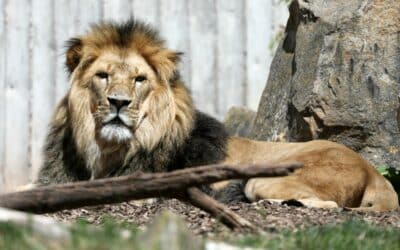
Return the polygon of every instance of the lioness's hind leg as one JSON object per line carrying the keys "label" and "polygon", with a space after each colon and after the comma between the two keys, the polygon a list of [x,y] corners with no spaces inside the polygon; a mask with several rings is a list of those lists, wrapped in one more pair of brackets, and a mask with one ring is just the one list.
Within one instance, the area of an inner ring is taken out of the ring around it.
{"label": "lioness's hind leg", "polygon": [[294,199],[296,200],[312,198],[316,197],[316,193],[313,189],[292,177],[291,175],[287,177],[261,178],[254,178],[249,180],[246,184],[244,190],[246,197],[251,201],[255,201],[263,199],[270,199],[287,200]]}
{"label": "lioness's hind leg", "polygon": [[245,187],[245,194],[247,198],[251,201],[255,201],[263,199],[273,201],[282,201],[283,203],[288,200],[295,200],[301,203],[305,206],[309,207],[328,208],[335,208],[339,205],[334,201],[325,201],[318,198],[317,193],[312,188],[293,177],[289,176],[290,177],[266,178],[258,178],[250,179],[247,183]]}

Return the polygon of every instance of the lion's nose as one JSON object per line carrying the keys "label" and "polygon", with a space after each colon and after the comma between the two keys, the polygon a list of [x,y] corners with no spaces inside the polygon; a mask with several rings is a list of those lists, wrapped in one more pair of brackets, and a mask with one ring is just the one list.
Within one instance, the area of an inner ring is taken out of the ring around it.
{"label": "lion's nose", "polygon": [[111,105],[115,106],[117,110],[119,110],[124,107],[129,105],[131,103],[131,99],[126,98],[124,97],[112,96],[108,96],[107,98],[110,104]]}

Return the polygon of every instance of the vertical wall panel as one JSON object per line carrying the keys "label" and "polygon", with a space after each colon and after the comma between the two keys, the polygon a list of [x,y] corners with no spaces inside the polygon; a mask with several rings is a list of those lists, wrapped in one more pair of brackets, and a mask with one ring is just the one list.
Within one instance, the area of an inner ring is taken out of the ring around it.
{"label": "vertical wall panel", "polygon": [[218,34],[217,39],[218,45],[217,56],[218,60],[217,64],[218,94],[217,112],[221,118],[229,108],[235,105],[244,105],[245,95],[244,89],[245,75],[245,39],[244,34],[246,34],[245,30],[244,9],[244,0],[239,0],[233,1],[217,0],[217,22]]}
{"label": "vertical wall panel", "polygon": [[272,7],[270,3],[265,5],[265,0],[253,0],[249,1],[246,1],[246,16],[247,20],[246,44],[247,55],[246,62],[247,67],[246,78],[246,83],[247,89],[246,93],[247,97],[247,106],[256,111],[263,90],[266,83],[269,70],[269,66],[272,58],[269,50],[268,45],[273,37],[275,32],[271,30],[272,25],[271,20]]}
{"label": "vertical wall panel", "polygon": [[135,17],[145,21],[146,22],[153,25],[158,28],[159,28],[160,22],[160,11],[159,7],[160,5],[159,1],[164,1],[162,0],[132,0],[133,2],[133,14]]}
{"label": "vertical wall panel", "polygon": [[103,18],[106,20],[126,21],[131,15],[132,13],[132,5],[130,0],[104,0],[103,11]]}
{"label": "vertical wall panel", "polygon": [[[77,18],[79,6],[79,0],[58,0],[54,2],[54,12],[53,16],[54,24],[54,29],[53,36],[55,41],[56,53],[55,63],[56,67],[56,77],[54,94],[56,104],[64,96],[69,88],[69,83],[67,79],[66,69],[64,65],[65,61],[65,42],[72,37],[77,35],[78,33],[76,28],[77,24]],[[54,102],[54,106],[56,105]]]}
{"label": "vertical wall panel", "polygon": [[188,87],[190,86],[189,69],[189,60],[190,56],[189,45],[188,19],[187,10],[188,8],[186,0],[161,0],[160,3],[160,17],[161,15],[160,26],[161,32],[163,37],[166,41],[169,48],[185,53],[182,57],[182,61],[180,65],[181,73],[183,79]]}
{"label": "vertical wall panel", "polygon": [[30,71],[29,30],[30,4],[30,0],[8,0],[6,6],[6,13],[5,17],[7,21],[6,32],[6,45],[7,50],[6,61],[6,75],[5,98],[6,107],[5,114],[5,143],[6,147],[5,152],[5,166],[6,186],[11,187],[15,187],[24,183],[29,179],[29,118],[30,113],[29,102],[30,79],[29,75]]}
{"label": "vertical wall panel", "polygon": [[78,15],[76,18],[77,33],[81,34],[88,31],[91,24],[97,23],[102,19],[103,13],[103,7],[100,0],[85,0],[83,1],[78,1]]}
{"label": "vertical wall panel", "polygon": [[201,1],[193,0],[189,0],[189,21],[190,49],[191,61],[190,65],[191,79],[191,88],[194,99],[199,108],[201,105],[201,110],[213,115],[217,115],[216,103],[217,105],[217,96],[216,59],[216,27],[215,23],[216,17],[216,8],[214,0],[205,0]]}
{"label": "vertical wall panel", "polygon": [[5,64],[6,66],[5,53],[6,49],[5,44],[5,14],[5,0],[0,0],[0,59],[0,194],[5,186],[5,177],[4,173],[5,167],[4,161],[5,151],[5,145],[4,141],[5,131],[5,80],[6,82],[5,73]]}
{"label": "vertical wall panel", "polygon": [[55,58],[55,42],[52,35],[54,22],[50,18],[49,22],[42,22],[43,16],[52,17],[52,13],[54,4],[53,0],[32,0],[32,4],[31,44],[31,92],[31,139],[30,143],[31,147],[31,156],[30,160],[32,165],[31,180],[35,177],[38,170],[41,164],[43,144],[50,116],[54,108],[54,98],[55,68],[54,62]]}

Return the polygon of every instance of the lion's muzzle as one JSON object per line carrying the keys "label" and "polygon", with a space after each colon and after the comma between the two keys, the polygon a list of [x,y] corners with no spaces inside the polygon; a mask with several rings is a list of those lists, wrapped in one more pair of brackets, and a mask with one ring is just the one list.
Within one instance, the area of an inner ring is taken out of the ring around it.
{"label": "lion's muzzle", "polygon": [[108,96],[107,99],[110,104],[110,106],[112,106],[116,108],[117,112],[124,107],[127,107],[132,101],[131,99],[124,97],[112,96]]}
{"label": "lion's muzzle", "polygon": [[114,141],[118,143],[130,140],[133,135],[132,129],[134,122],[130,117],[128,113],[128,109],[130,104],[131,104],[132,100],[126,97],[113,95],[115,96],[108,96],[107,99],[108,100],[110,109],[109,112],[103,120],[101,129],[100,134],[102,138],[108,141]]}

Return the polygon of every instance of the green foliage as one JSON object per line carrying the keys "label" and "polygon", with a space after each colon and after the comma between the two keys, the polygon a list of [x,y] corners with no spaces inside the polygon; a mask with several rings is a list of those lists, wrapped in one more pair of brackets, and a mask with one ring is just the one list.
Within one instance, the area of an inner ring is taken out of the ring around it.
{"label": "green foliage", "polygon": [[400,171],[394,168],[386,166],[387,165],[383,165],[378,167],[377,168],[378,172],[379,172],[384,176],[390,178],[397,177],[395,176],[400,176]]}
{"label": "green foliage", "polygon": [[[314,226],[301,231],[287,231],[276,233],[270,233],[266,235],[249,235],[238,237],[236,233],[230,234],[232,244],[263,249],[353,249],[367,250],[377,249],[381,250],[390,249],[400,249],[400,229],[396,228],[382,227],[375,226],[359,221],[349,221],[339,225]],[[83,249],[88,250],[93,249],[97,250],[114,249],[139,249],[137,242],[138,229],[133,225],[129,223],[118,223],[111,219],[105,218],[101,226],[97,227],[90,226],[86,221],[82,220],[74,224],[71,230],[71,239],[63,241],[57,240],[52,240],[34,233],[30,228],[18,226],[10,223],[0,223],[0,249],[5,250],[23,250],[27,249],[31,250],[41,250],[50,249],[59,250],[64,249],[68,250]]]}
{"label": "green foliage", "polygon": [[400,193],[400,170],[394,169],[396,168],[389,167],[385,165],[384,165],[377,167],[378,172],[382,175],[384,176],[390,181],[397,192],[399,195]]}
{"label": "green foliage", "polygon": [[301,231],[293,232],[287,231],[282,233],[264,236],[255,236],[253,235],[245,236],[234,242],[241,246],[249,246],[264,249],[312,249],[350,249],[354,250],[358,249],[362,250],[377,249],[381,250],[390,249],[400,249],[400,230],[392,228],[384,228],[375,226],[359,221],[349,221],[339,225],[315,226]]}
{"label": "green foliage", "polygon": [[384,176],[387,176],[389,174],[388,167],[384,165],[380,166],[379,166],[376,168],[379,173]]}
{"label": "green foliage", "polygon": [[137,232],[137,227],[131,224],[127,223],[121,223],[115,222],[112,218],[108,217],[104,217],[102,220],[101,225],[94,230],[93,226],[85,220],[80,220],[72,227],[71,232],[71,240],[67,249],[96,249],[101,250],[116,249],[132,249],[133,245],[134,245]]}
{"label": "green foliage", "polygon": [[12,250],[16,249],[21,250],[39,250],[50,249],[55,250],[62,249],[71,250],[80,249],[91,250],[89,249],[103,250],[136,249],[135,247],[136,237],[138,229],[133,225],[129,223],[118,223],[109,218],[104,218],[100,226],[98,227],[94,227],[84,220],[80,220],[73,225],[71,229],[71,238],[65,241],[49,239],[32,231],[31,228],[18,226],[11,223],[0,222],[0,249],[5,250]]}
{"label": "green foliage", "polygon": [[6,249],[4,250],[11,249],[45,249],[40,247],[40,242],[34,242],[30,240],[32,233],[29,228],[20,228],[12,224],[8,223],[0,223],[0,249]]}

